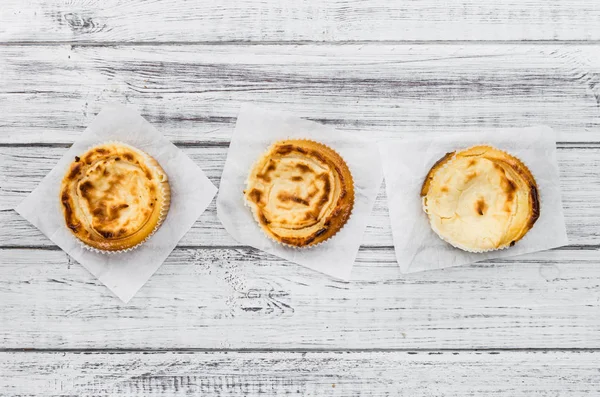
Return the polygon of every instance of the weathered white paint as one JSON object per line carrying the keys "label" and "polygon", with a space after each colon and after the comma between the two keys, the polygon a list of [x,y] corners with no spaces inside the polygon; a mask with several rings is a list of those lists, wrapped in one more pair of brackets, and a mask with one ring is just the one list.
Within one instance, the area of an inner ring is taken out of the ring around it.
{"label": "weathered white paint", "polygon": [[[566,220],[571,244],[582,245],[600,244],[598,229],[600,222],[600,145],[585,146],[561,145],[558,151],[558,157]],[[32,191],[52,168],[67,149],[59,147],[21,147],[9,146],[0,149],[0,209],[14,208],[28,193]],[[48,246],[53,244],[12,210],[0,211],[0,246]],[[238,245],[223,228],[216,215],[216,208],[214,201],[182,240],[181,245],[191,246]],[[378,197],[363,240],[363,245],[374,246],[392,246],[392,240],[388,212],[387,199],[382,186]],[[212,147],[184,147],[183,149],[207,174],[211,181],[218,186],[227,153],[227,147]]]}
{"label": "weathered white paint", "polygon": [[440,395],[461,397],[468,396],[596,396],[600,388],[599,352],[492,352],[436,351],[430,352],[241,352],[235,353],[211,352],[93,353],[0,353],[0,392],[4,395],[31,395],[57,396],[78,395],[111,396],[118,395],[152,397],[202,395],[228,396],[291,395],[312,396],[403,395],[415,397]]}
{"label": "weathered white paint", "polygon": [[0,143],[68,143],[74,140],[105,104],[112,102],[126,103],[137,109],[174,142],[227,141],[232,131],[240,105],[249,102],[287,111],[376,139],[426,134],[432,137],[490,127],[507,127],[546,124],[560,132],[559,141],[585,142],[600,141],[600,45],[571,46],[518,44],[464,45],[392,45],[367,44],[363,45],[270,45],[100,46],[0,46],[0,104],[2,111]]}
{"label": "weathered white paint", "polygon": [[58,250],[0,249],[0,325],[0,346],[7,348],[37,348],[52,349],[75,348],[135,348],[286,349],[309,348],[329,349],[518,348],[588,348],[600,345],[600,270],[598,249],[557,250],[465,267],[407,275],[400,274],[392,248],[361,249],[349,283],[339,281],[250,248],[177,249],[128,305],[124,305],[87,271]]}
{"label": "weathered white paint", "polygon": [[[596,0],[499,0],[492,3],[473,0],[391,2],[382,0],[321,2],[289,0],[243,0],[231,3],[152,1],[85,1],[3,0],[0,11],[0,395],[130,395],[157,396],[197,394],[234,395],[382,395],[593,395],[599,393],[600,299],[600,232],[600,44],[537,44],[503,40],[600,40],[600,7]],[[402,276],[394,260],[384,194],[380,194],[350,283],[342,283],[252,249],[237,247],[221,228],[212,206],[129,306],[122,305],[102,285],[9,209],[33,188],[104,104],[115,101],[132,105],[188,153],[218,183],[238,107],[244,102],[258,102],[377,139],[423,134],[437,135],[483,128],[548,124],[560,133],[559,160],[567,221],[573,247],[461,268]],[[233,352],[246,349],[350,349],[541,348],[550,351],[308,352]],[[148,348],[218,349],[210,352],[149,352]],[[60,349],[143,349],[139,351],[80,353]],[[6,351],[25,348],[49,349],[45,352]],[[464,41],[458,44],[432,43],[427,40]],[[587,351],[559,351],[555,349],[592,348]]]}
{"label": "weathered white paint", "polygon": [[140,0],[127,1],[117,0],[89,1],[3,0],[0,10],[0,41],[131,41],[135,42],[176,41],[180,42],[217,41],[265,41],[305,40],[324,41],[358,40],[571,40],[600,39],[600,8],[596,0],[497,0],[492,2],[476,0],[451,0],[441,3],[434,0],[406,1],[401,2],[381,0],[354,1],[348,0],[321,1],[293,0],[247,0],[210,2],[157,0],[151,2]]}

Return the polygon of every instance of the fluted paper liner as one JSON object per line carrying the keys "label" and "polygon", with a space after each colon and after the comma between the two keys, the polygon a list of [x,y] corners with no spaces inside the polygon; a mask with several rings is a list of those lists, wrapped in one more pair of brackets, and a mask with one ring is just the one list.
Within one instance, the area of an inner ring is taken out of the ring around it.
{"label": "fluted paper liner", "polygon": [[[491,129],[460,135],[389,141],[380,143],[379,148],[381,152],[396,259],[403,273],[440,269],[483,261],[495,258],[502,258],[555,248],[568,244],[562,204],[556,152],[556,135],[552,129],[542,126],[535,127],[508,129]],[[540,216],[531,230],[513,247],[485,252],[469,252],[454,247],[441,239],[431,228],[428,216],[423,210],[420,192],[424,179],[435,162],[447,153],[473,146],[486,144],[506,152],[522,161],[529,169],[535,178],[540,198]],[[398,130],[399,136],[404,131]]]}
{"label": "fluted paper liner", "polygon": [[[376,143],[362,139],[348,132],[338,130],[285,113],[265,110],[252,105],[244,105],[240,111],[220,183],[220,189],[217,201],[217,214],[226,229],[236,241],[256,248],[333,277],[344,280],[348,280],[382,181],[382,172]],[[355,200],[351,216],[340,230],[325,242],[302,248],[285,246],[268,238],[255,220],[251,209],[246,205],[243,192],[250,169],[271,144],[286,139],[302,139],[316,141],[333,149],[343,158],[352,174],[355,191]]]}
{"label": "fluted paper liner", "polygon": [[[180,240],[211,202],[216,192],[216,188],[208,179],[202,170],[186,155],[136,112],[124,106],[117,105],[108,107],[102,110],[34,191],[17,207],[16,211],[38,228],[51,240],[93,274],[123,301],[128,302],[160,266]],[[73,158],[87,149],[108,141],[117,141],[122,142],[147,154],[157,161],[168,177],[171,193],[170,208],[162,225],[145,242],[134,249],[125,250],[108,255],[91,250],[72,234],[66,226],[58,197],[63,177]]]}

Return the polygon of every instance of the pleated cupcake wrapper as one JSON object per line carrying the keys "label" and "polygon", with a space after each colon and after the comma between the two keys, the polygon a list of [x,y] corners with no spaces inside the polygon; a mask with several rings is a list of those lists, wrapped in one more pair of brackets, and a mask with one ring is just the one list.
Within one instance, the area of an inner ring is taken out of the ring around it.
{"label": "pleated cupcake wrapper", "polygon": [[[444,237],[441,234],[436,228],[431,220],[430,215],[426,210],[425,199],[427,197],[422,197],[422,207],[428,218],[431,228],[440,239],[456,248],[473,253],[482,253],[505,250],[512,246],[508,245],[502,247],[486,249],[478,249],[468,248],[456,243],[449,241]],[[508,156],[516,158],[533,174],[525,162],[519,158],[490,144],[476,144],[463,149],[457,150],[450,160],[449,160],[439,169],[434,174],[431,183],[432,185],[439,171],[448,167],[456,160],[456,152],[461,151],[459,152],[467,151],[478,146],[489,146],[503,153]],[[541,213],[542,202],[541,195],[538,193],[538,199],[540,207],[540,211]],[[521,239],[525,237],[526,233]]]}
{"label": "pleated cupcake wrapper", "polygon": [[[305,250],[312,249],[329,241],[339,233],[349,222],[353,216],[354,204],[356,196],[356,192],[354,190],[354,178],[352,174],[352,171],[348,165],[349,171],[352,178],[352,185],[354,193],[354,199],[352,208],[346,221],[337,231],[326,239],[315,244],[300,247],[281,242],[277,240],[267,233],[257,220],[255,210],[248,202],[244,195],[244,200],[245,206],[249,207],[252,212],[254,218],[263,234],[270,240],[282,246],[300,251]],[[309,142],[325,146],[337,154],[343,159],[339,152],[338,152],[329,146],[311,139],[299,139],[295,138],[294,140]],[[275,142],[267,148],[259,158],[255,162],[251,168],[253,170],[255,166],[270,150],[275,143],[282,141],[287,139],[282,139]],[[248,184],[248,180],[246,180],[246,187]]]}
{"label": "pleated cupcake wrapper", "polygon": [[[138,248],[146,242],[149,238],[153,236],[163,223],[166,218],[169,209],[163,201],[160,210],[160,216],[159,221],[150,234],[142,241],[134,246],[125,249],[112,251],[108,250],[102,250],[88,245],[73,235],[81,247],[92,252],[109,255],[126,253]],[[111,141],[113,140],[97,144],[92,145],[86,149],[86,152],[95,147],[105,145],[115,144],[124,146],[143,156],[146,160],[151,160],[148,154],[128,144],[118,141]],[[160,184],[160,191],[163,198],[166,194],[162,184]],[[146,165],[158,171],[155,166],[151,165],[149,161],[147,161]],[[164,173],[163,171],[158,173]]]}

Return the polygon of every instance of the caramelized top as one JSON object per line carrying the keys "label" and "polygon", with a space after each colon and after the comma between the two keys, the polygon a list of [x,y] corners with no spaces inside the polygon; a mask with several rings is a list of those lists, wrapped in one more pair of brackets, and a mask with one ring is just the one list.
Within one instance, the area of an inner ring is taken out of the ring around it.
{"label": "caramelized top", "polygon": [[168,201],[165,192],[164,184],[168,189],[167,177],[157,163],[144,153],[125,145],[116,143],[100,145],[75,158],[63,180],[61,192],[61,201],[67,225],[76,236],[86,243],[97,248],[109,250],[121,249],[140,238],[131,238],[140,232],[146,233],[149,226],[155,227],[161,210]]}
{"label": "caramelized top", "polygon": [[336,152],[324,145],[315,142],[303,140],[289,140],[274,143],[265,155],[256,163],[249,176],[245,193],[246,200],[253,210],[256,219],[269,236],[282,243],[297,246],[309,246],[325,240],[337,232],[349,217],[353,206],[354,194],[352,177],[345,163]]}
{"label": "caramelized top", "polygon": [[465,150],[448,154],[436,163],[425,180],[421,194],[424,198],[424,208],[429,216],[432,227],[443,239],[459,248],[471,251],[479,251],[502,248],[512,245],[524,236],[533,225],[539,216],[539,205],[535,180],[525,165],[517,159],[501,151],[489,146],[478,146]]}

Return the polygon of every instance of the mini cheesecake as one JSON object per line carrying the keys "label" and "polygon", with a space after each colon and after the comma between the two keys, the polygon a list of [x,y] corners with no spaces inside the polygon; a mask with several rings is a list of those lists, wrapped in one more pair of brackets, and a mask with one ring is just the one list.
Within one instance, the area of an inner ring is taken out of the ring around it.
{"label": "mini cheesecake", "polygon": [[511,246],[524,237],[533,226],[540,215],[540,206],[537,184],[530,170],[516,157],[490,146],[482,145],[446,154],[431,169],[426,177],[421,190],[424,210],[427,214],[432,228],[439,237],[455,247],[472,252],[482,252],[506,248]]}
{"label": "mini cheesecake", "polygon": [[104,251],[117,251],[132,248],[142,243],[159,228],[166,217],[170,204],[170,189],[167,176],[156,160],[140,150],[121,143],[107,143],[92,148],[75,158],[63,179],[60,194],[60,201],[66,225],[73,234],[87,246]]}
{"label": "mini cheesecake", "polygon": [[255,219],[267,236],[277,242],[294,247],[309,247],[329,239],[341,229],[350,217],[354,203],[354,191],[353,178],[347,165],[338,153],[323,144],[307,140],[285,140],[274,143],[256,163],[249,174],[244,195],[247,204],[251,209]]}

